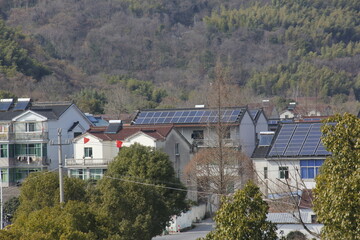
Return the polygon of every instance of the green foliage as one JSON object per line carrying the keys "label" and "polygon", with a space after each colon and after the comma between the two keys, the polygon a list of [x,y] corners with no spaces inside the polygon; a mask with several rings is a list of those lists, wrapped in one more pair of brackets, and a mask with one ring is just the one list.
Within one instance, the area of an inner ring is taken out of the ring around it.
{"label": "green foliage", "polygon": [[74,100],[76,104],[83,112],[95,114],[103,114],[104,112],[104,107],[107,102],[107,100],[104,93],[93,89],[86,88],[77,93],[74,97]]}
{"label": "green foliage", "polygon": [[327,150],[332,152],[332,156],[327,158],[320,170],[320,174],[316,179],[316,187],[314,190],[315,195],[314,204],[314,210],[317,214],[318,221],[324,224],[321,235],[325,239],[360,239],[360,202],[358,201],[360,198],[360,121],[356,116],[346,113],[342,116],[336,115],[327,119],[322,129],[324,136],[322,140]]}
{"label": "green foliage", "polygon": [[216,225],[215,230],[209,233],[203,240],[231,240],[236,239],[240,240],[257,239],[268,240],[273,239],[273,240],[277,239],[276,231],[276,227],[273,223],[266,221],[266,215],[268,211],[268,204],[262,200],[262,195],[258,187],[254,183],[248,182],[243,190],[239,190],[232,196],[222,198],[222,204],[215,217]]}
{"label": "green foliage", "polygon": [[[328,67],[318,67],[311,63],[306,61],[303,61],[299,63],[294,63],[287,65],[280,65],[276,67],[270,68],[268,72],[258,73],[254,74],[248,83],[257,94],[276,95],[280,95],[291,89],[296,89],[304,95],[307,96],[319,96],[324,98],[327,96],[333,96],[337,94],[344,94],[348,95],[351,88],[355,86],[355,82],[354,79],[343,71],[336,71]],[[354,89],[357,93],[360,89]]]}
{"label": "green foliage", "polygon": [[8,221],[9,220],[11,221],[13,216],[14,216],[15,211],[16,211],[20,204],[19,197],[12,197],[7,201],[5,202],[4,207],[4,214],[9,217]]}
{"label": "green foliage", "polygon": [[2,90],[0,90],[0,99],[12,98],[12,99],[16,100],[17,98],[18,97],[14,94],[8,91]]}
{"label": "green foliage", "polygon": [[14,235],[20,237],[16,239],[24,239],[35,240],[40,239],[49,240],[60,239],[85,240],[98,239],[97,230],[97,221],[94,214],[91,211],[89,207],[86,203],[78,201],[69,201],[62,207],[59,205],[52,207],[46,207],[32,212],[27,215],[23,215],[18,218],[8,231]]}
{"label": "green foliage", "polygon": [[6,26],[4,22],[0,18],[0,72],[10,77],[15,76],[16,72],[20,72],[27,76],[30,76],[39,81],[43,76],[49,75],[51,72],[39,62],[37,60],[30,56],[29,51],[20,45],[25,44],[26,40],[26,36]]}
{"label": "green foliage", "polygon": [[148,81],[144,81],[133,78],[126,76],[112,75],[114,76],[107,76],[107,82],[111,84],[119,84],[135,96],[139,97],[143,97],[146,101],[145,103],[138,103],[138,108],[154,108],[160,104],[163,99],[168,95],[165,89],[161,88],[156,88],[152,82]]}
{"label": "green foliage", "polygon": [[[59,202],[59,178],[57,173],[48,172],[31,173],[28,178],[26,178],[22,185],[19,200],[20,198],[20,205],[17,210],[15,216],[17,218],[22,215],[25,216],[34,211],[42,209],[46,207],[51,207],[56,206]],[[64,195],[65,201],[74,200],[82,201],[86,201],[85,182],[79,179],[64,177]]]}
{"label": "green foliage", "polygon": [[99,181],[100,200],[98,204],[99,208],[99,215],[105,219],[108,233],[111,238],[131,240],[142,239],[149,239],[161,233],[165,227],[171,216],[179,214],[186,209],[186,205],[185,201],[186,191],[178,191],[162,187],[173,187],[185,189],[176,177],[170,161],[167,155],[157,150],[136,144],[129,147],[122,148],[118,155],[110,165],[106,174],[103,179]]}
{"label": "green foliage", "polygon": [[287,233],[286,240],[307,240],[306,235],[299,231],[291,231],[288,235]]}

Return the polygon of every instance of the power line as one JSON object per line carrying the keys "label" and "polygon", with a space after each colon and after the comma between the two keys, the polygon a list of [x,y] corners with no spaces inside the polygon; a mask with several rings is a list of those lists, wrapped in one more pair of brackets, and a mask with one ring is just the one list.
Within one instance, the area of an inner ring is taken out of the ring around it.
{"label": "power line", "polygon": [[118,178],[109,176],[103,176],[107,178],[123,181],[126,182],[128,182],[141,185],[149,186],[161,188],[173,190],[186,192],[190,192],[206,194],[213,195],[218,195],[220,196],[225,194],[221,194],[210,192],[204,192],[195,190],[191,190],[179,188],[169,187],[166,186],[153,184],[149,183],[145,183],[131,180],[122,178]]}

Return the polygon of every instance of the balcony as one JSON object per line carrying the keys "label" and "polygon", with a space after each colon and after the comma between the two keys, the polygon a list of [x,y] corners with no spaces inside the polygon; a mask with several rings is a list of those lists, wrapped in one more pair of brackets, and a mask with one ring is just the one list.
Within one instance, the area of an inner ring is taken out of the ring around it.
{"label": "balcony", "polygon": [[100,159],[92,158],[82,158],[80,159],[65,159],[65,167],[69,167],[84,166],[90,167],[93,166],[106,166],[114,159],[108,159],[98,158]]}
{"label": "balcony", "polygon": [[48,132],[23,132],[19,133],[9,132],[0,132],[0,140],[7,140],[5,141],[14,140],[47,140],[48,138]]}
{"label": "balcony", "polygon": [[9,158],[0,158],[0,167],[43,167],[48,165],[49,164],[46,157],[41,157],[24,155],[24,156],[13,157]]}
{"label": "balcony", "polygon": [[[197,147],[216,147],[220,144],[218,144],[218,140],[210,139],[194,139],[193,141],[193,145]],[[222,143],[224,147],[230,147],[237,148],[241,146],[239,140],[227,139],[222,139]]]}

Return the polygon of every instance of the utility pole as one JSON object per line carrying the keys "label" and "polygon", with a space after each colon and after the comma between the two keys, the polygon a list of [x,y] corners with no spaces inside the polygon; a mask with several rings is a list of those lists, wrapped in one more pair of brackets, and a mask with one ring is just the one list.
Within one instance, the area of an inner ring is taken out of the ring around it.
{"label": "utility pole", "polygon": [[62,130],[60,127],[58,130],[58,143],[56,144],[52,143],[51,145],[58,145],[58,152],[59,170],[59,180],[60,198],[60,203],[64,203],[64,192],[63,175],[63,170],[62,153],[62,146],[65,145],[69,145],[69,143],[62,143],[61,140],[61,134]]}

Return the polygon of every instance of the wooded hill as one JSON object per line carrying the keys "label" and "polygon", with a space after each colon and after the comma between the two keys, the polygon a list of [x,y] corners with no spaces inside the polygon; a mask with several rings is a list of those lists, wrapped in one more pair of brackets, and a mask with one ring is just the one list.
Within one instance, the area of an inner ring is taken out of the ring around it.
{"label": "wooded hill", "polygon": [[[341,104],[353,98],[360,99],[360,1],[356,0],[251,0],[110,0],[0,0],[0,14],[6,23],[0,22],[0,77],[1,89],[20,95],[26,94],[36,99],[49,100],[69,98],[80,101],[85,98],[94,100],[93,105],[98,105],[96,112],[110,111],[113,105],[121,105],[123,112],[142,107],[189,106],[206,101],[203,97],[214,78],[214,66],[220,61],[229,71],[230,82],[243,94],[242,104],[252,101],[251,96],[273,97],[277,95],[285,98],[308,97],[319,97],[326,103]],[[120,100],[121,96],[125,96],[127,100]],[[50,93],[44,95],[44,89]],[[89,111],[95,111],[90,106]]]}

